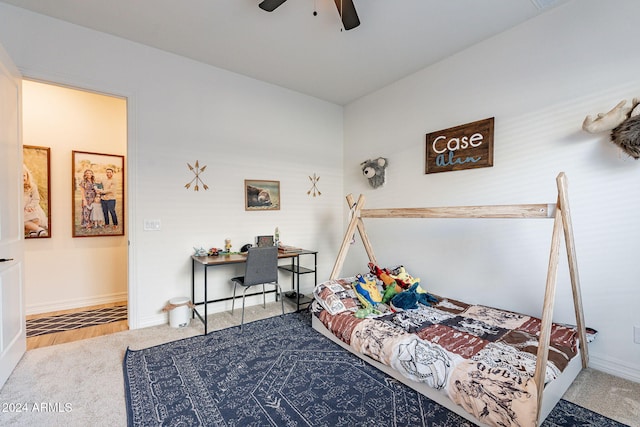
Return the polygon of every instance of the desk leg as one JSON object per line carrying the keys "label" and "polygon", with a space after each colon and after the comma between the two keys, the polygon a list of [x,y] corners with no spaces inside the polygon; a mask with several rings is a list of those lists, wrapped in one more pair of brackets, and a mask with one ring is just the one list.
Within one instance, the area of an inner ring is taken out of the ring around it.
{"label": "desk leg", "polygon": [[206,265],[204,267],[204,323],[204,334],[207,335],[208,331],[207,332],[208,320],[208,303],[207,287],[208,289],[207,280],[207,271],[208,269]]}
{"label": "desk leg", "polygon": [[[191,301],[194,305],[195,308],[195,260],[192,259],[192,271],[191,292]],[[191,312],[193,320],[195,317],[195,312],[192,308]]]}
{"label": "desk leg", "polygon": [[295,262],[295,257],[292,257],[291,260],[291,290],[294,291],[295,291],[295,265],[294,260]]}
{"label": "desk leg", "polygon": [[296,298],[297,296],[296,312],[300,312],[300,288],[299,290],[300,284],[300,255],[295,256],[296,264],[296,272],[295,274],[297,282],[296,285]]}
{"label": "desk leg", "polygon": [[[317,264],[317,252],[315,252],[314,255],[314,285],[313,283],[314,288],[313,288],[315,291],[315,287],[317,286],[317,273],[318,269]],[[313,299],[314,297],[312,293],[309,297]]]}

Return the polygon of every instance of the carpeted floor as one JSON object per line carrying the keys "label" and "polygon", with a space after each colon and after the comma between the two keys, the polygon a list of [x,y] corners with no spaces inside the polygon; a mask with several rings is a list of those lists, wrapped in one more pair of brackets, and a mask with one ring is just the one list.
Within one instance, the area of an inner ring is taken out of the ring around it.
{"label": "carpeted floor", "polygon": [[[132,426],[184,425],[329,426],[434,426],[472,426],[470,422],[446,409],[379,371],[311,329],[309,313],[293,313],[246,324],[242,334],[234,327],[141,350],[127,350],[123,363],[128,424]],[[542,425],[549,427],[564,426],[619,426],[623,425],[562,399]]]}
{"label": "carpeted floor", "polygon": [[26,321],[26,338],[52,333],[60,332],[114,322],[123,320],[127,320],[127,305],[117,306],[97,309],[32,319]]}

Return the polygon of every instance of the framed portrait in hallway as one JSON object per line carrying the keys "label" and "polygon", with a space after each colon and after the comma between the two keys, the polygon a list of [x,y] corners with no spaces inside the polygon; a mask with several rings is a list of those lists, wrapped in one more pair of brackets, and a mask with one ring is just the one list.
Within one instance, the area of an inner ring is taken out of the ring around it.
{"label": "framed portrait in hallway", "polygon": [[72,223],[73,237],[91,237],[124,236],[125,214],[125,181],[124,156],[120,155],[72,151]]}
{"label": "framed portrait in hallway", "polygon": [[50,148],[37,146],[23,145],[23,186],[24,196],[23,200],[24,218],[24,235],[25,239],[39,238],[50,238],[52,234],[51,225],[51,205]]}

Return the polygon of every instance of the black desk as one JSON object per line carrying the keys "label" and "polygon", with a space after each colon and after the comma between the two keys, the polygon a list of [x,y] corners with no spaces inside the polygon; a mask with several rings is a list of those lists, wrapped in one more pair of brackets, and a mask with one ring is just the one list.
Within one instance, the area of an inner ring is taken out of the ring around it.
{"label": "black desk", "polygon": [[[196,316],[204,323],[204,334],[208,333],[207,321],[208,309],[208,304],[233,299],[233,297],[228,297],[217,299],[209,300],[207,294],[208,283],[207,278],[207,268],[223,265],[242,263],[246,262],[246,255],[242,254],[232,254],[226,255],[222,254],[217,256],[200,256],[192,255],[192,289],[191,299],[195,307],[192,311],[192,319]],[[300,296],[299,287],[301,274],[314,273],[315,282],[317,285],[317,251],[303,250],[295,252],[278,254],[278,259],[290,259],[292,263],[285,265],[279,265],[279,269],[293,273],[291,280],[291,288],[294,293],[291,300],[295,300],[296,310],[299,310],[301,305],[307,304],[311,302],[310,298]],[[202,301],[195,301],[195,277],[196,265],[202,265],[204,270],[204,277],[203,281],[204,293],[204,297]],[[300,266],[300,257],[304,255],[314,255],[314,265],[313,269]],[[204,311],[202,315],[198,310],[198,305],[204,305]],[[246,296],[259,295],[261,292],[248,294]],[[272,293],[276,290],[271,290],[266,293]]]}

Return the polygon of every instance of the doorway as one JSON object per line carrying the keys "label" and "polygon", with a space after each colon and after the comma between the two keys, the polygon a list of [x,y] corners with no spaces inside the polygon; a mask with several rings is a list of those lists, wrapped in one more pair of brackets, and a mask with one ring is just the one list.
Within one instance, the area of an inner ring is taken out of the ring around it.
{"label": "doorway", "polygon": [[[47,148],[50,177],[48,184],[48,232],[25,239],[25,263],[24,292],[27,319],[48,316],[50,317],[126,304],[128,300],[128,245],[126,209],[127,201],[125,159],[121,172],[121,193],[116,201],[119,209],[118,225],[124,231],[120,234],[89,233],[80,237],[73,231],[80,214],[74,207],[76,197],[74,152],[92,153],[97,157],[122,156],[127,159],[127,102],[126,98],[33,80],[23,80],[22,100],[23,145]],[[98,334],[114,332],[123,327],[121,323],[97,328],[100,332],[80,331],[69,335],[81,339]],[[106,180],[106,166],[93,164],[96,180]],[[98,221],[96,227],[105,226]]]}

